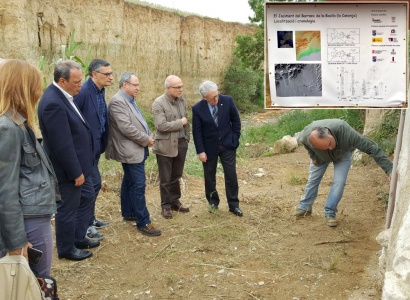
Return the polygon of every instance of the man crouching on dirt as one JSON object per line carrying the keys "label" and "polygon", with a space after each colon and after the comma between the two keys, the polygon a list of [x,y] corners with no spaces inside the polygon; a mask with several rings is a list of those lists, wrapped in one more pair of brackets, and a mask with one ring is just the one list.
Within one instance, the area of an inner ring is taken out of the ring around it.
{"label": "man crouching on dirt", "polygon": [[333,162],[334,168],[334,177],[331,188],[326,201],[324,212],[328,226],[335,227],[339,224],[335,219],[337,211],[337,206],[342,197],[347,177],[351,164],[352,151],[357,148],[359,150],[369,154],[391,179],[391,175],[393,164],[376,143],[360,134],[344,121],[339,119],[325,119],[316,121],[305,127],[299,136],[297,140],[305,146],[311,159],[310,164],[309,176],[304,195],[300,201],[300,205],[295,214],[297,218],[308,216],[312,215],[312,206],[318,194],[318,187],[330,162]]}

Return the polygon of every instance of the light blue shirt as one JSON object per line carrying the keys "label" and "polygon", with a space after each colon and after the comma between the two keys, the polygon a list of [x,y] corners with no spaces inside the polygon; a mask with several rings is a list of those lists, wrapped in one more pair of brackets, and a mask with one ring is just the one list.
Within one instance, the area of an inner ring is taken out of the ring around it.
{"label": "light blue shirt", "polygon": [[126,98],[133,106],[136,112],[141,118],[142,122],[141,122],[145,129],[147,134],[150,135],[150,131],[148,126],[146,122],[144,117],[143,116],[136,103],[134,98],[133,98],[124,92],[122,90],[122,92]]}
{"label": "light blue shirt", "polygon": [[[212,116],[213,112],[213,106],[208,103],[208,107],[211,114]],[[217,114],[218,113],[218,109],[217,105],[215,105],[216,109]]]}

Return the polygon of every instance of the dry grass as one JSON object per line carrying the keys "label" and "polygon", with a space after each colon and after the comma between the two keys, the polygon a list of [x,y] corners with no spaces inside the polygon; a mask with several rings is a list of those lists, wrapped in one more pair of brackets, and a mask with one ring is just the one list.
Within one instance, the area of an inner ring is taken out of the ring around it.
{"label": "dry grass", "polygon": [[[241,206],[245,216],[240,218],[229,213],[224,194],[223,177],[218,173],[217,184],[221,202],[218,210],[213,214],[209,213],[204,195],[203,179],[193,176],[184,176],[182,184],[183,196],[181,201],[192,209],[186,214],[173,212],[174,218],[170,220],[163,219],[160,214],[159,186],[154,174],[147,182],[147,203],[152,219],[163,232],[163,236],[151,238],[138,233],[134,224],[122,220],[120,210],[119,191],[122,174],[120,170],[104,172],[103,177],[105,184],[97,203],[97,215],[100,219],[110,221],[110,226],[100,231],[106,236],[100,247],[92,250],[94,254],[93,258],[80,262],[55,259],[52,272],[58,281],[61,298],[70,300],[83,299],[261,299],[330,299],[347,299],[349,292],[355,291],[357,286],[372,287],[375,283],[362,273],[372,261],[377,265],[377,247],[374,237],[383,225],[383,204],[376,200],[377,189],[371,187],[380,186],[384,175],[377,167],[372,168],[358,167],[352,170],[345,194],[345,199],[341,202],[339,219],[343,222],[335,229],[327,227],[321,212],[329,186],[325,184],[320,192],[312,217],[297,220],[292,216],[305,184],[292,184],[289,179],[293,177],[304,178],[308,165],[305,152],[300,149],[295,153],[269,158],[258,158],[238,167]],[[253,175],[263,167],[264,174],[261,178]],[[323,178],[327,184],[330,180],[332,171]],[[360,197],[365,197],[366,201],[359,201]]]}

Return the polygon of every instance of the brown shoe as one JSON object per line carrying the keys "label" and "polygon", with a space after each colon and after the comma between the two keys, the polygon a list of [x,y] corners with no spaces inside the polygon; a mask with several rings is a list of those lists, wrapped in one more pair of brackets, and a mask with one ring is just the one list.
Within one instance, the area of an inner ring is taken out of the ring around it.
{"label": "brown shoe", "polygon": [[170,208],[162,208],[162,213],[161,211],[162,216],[166,219],[172,219],[173,217],[171,213],[171,212]]}
{"label": "brown shoe", "polygon": [[175,205],[171,205],[171,210],[176,211],[183,212],[181,213],[186,213],[190,211],[188,207],[181,204],[177,204]]}
{"label": "brown shoe", "polygon": [[160,236],[162,234],[160,230],[155,228],[154,224],[152,223],[150,223],[143,227],[138,227],[137,230],[141,232],[143,234],[147,236]]}

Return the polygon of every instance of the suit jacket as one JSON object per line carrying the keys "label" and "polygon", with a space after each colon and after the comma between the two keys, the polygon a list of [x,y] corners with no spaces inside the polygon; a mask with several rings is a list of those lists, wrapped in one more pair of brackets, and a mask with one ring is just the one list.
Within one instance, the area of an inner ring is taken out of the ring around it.
{"label": "suit jacket", "polygon": [[97,97],[93,83],[90,77],[83,85],[80,92],[74,99],[74,100],[87,122],[90,126],[92,130],[94,143],[94,153],[97,160],[100,156],[105,150],[107,145],[108,139],[108,129],[109,131],[108,118],[107,107],[104,100],[105,109],[106,107],[105,117],[106,121],[105,126],[105,130],[103,134],[101,134],[101,123],[99,118],[99,114],[97,101]]}
{"label": "suit jacket", "polygon": [[190,138],[190,128],[189,123],[184,126],[179,116],[174,112],[179,110],[181,117],[185,117],[188,119],[187,107],[185,99],[181,97],[176,100],[172,99],[165,93],[155,100],[152,106],[155,128],[155,143],[153,147],[153,153],[169,157],[176,157],[178,154],[178,142],[180,129],[183,129],[184,131],[186,141],[189,142]]}
{"label": "suit jacket", "polygon": [[223,95],[219,94],[218,109],[218,126],[215,124],[208,106],[208,103],[202,99],[192,107],[192,111],[193,115],[192,120],[192,129],[194,142],[197,154],[204,152],[206,153],[208,159],[215,159],[218,155],[218,142],[222,143],[226,149],[234,150],[238,148],[241,128],[241,123],[238,111],[231,96]]}
{"label": "suit jacket", "polygon": [[50,159],[54,168],[59,183],[71,182],[82,174],[86,177],[90,175],[94,164],[93,145],[93,141],[91,129],[87,123],[83,121],[64,95],[54,84],[50,84],[45,91],[40,100],[38,108],[39,123],[43,138],[44,148]]}
{"label": "suit jacket", "polygon": [[132,104],[128,101],[126,93],[120,90],[113,96],[108,105],[109,125],[110,127],[107,148],[105,152],[106,159],[113,159],[122,163],[141,163],[145,157],[145,148],[147,145],[150,138],[146,131],[141,118],[136,112]]}

